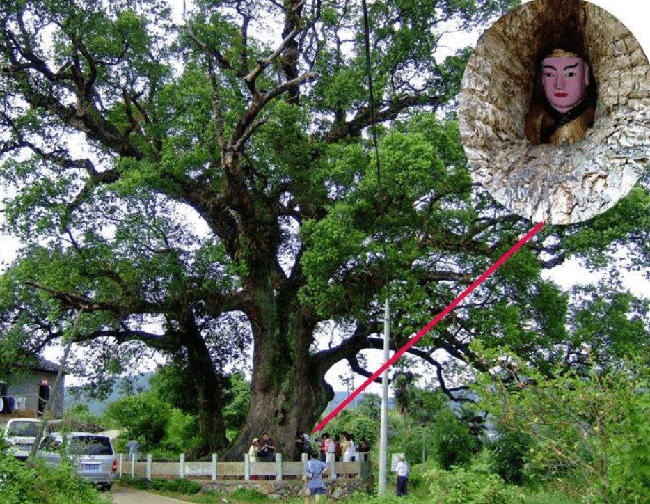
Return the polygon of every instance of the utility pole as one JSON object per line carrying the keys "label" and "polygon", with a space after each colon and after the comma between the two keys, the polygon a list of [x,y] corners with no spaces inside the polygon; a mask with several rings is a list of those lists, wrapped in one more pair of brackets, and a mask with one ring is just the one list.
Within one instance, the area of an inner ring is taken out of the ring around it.
{"label": "utility pole", "polygon": [[[386,495],[387,469],[388,437],[388,368],[382,373],[382,392],[381,415],[380,447],[379,466],[379,482],[378,491],[379,495]],[[384,351],[384,363],[389,360],[390,319],[389,298],[385,302],[384,327],[383,349]]]}

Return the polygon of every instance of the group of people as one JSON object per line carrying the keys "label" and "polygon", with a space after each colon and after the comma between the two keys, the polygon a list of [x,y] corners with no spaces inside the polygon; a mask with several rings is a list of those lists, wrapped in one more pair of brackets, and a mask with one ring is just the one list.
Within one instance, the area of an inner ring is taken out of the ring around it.
{"label": "group of people", "polygon": [[251,446],[249,449],[250,462],[271,462],[275,461],[275,446],[274,441],[267,432],[264,432],[261,438],[254,438]]}
{"label": "group of people", "polygon": [[[366,453],[371,450],[365,437],[361,438],[357,445],[354,435],[345,431],[338,435],[331,436],[328,432],[324,434],[317,441],[317,450],[313,445],[308,434],[296,434],[296,448],[299,453],[307,453],[308,458],[303,475],[303,479],[312,497],[318,500],[324,493],[323,474],[329,470],[328,457],[335,462],[355,462],[359,453]],[[250,462],[263,462],[274,461],[276,449],[273,439],[265,432],[261,438],[254,438],[249,451]],[[409,475],[409,469],[402,455],[396,467],[397,483],[396,494],[402,496],[406,495],[406,485]]]}
{"label": "group of people", "polygon": [[365,453],[371,451],[365,437],[361,438],[358,447],[353,434],[344,431],[341,435],[336,434],[333,438],[329,433],[324,433],[318,442],[319,458],[322,462],[327,461],[328,453],[333,455],[335,462],[354,462],[357,457],[357,453]]}

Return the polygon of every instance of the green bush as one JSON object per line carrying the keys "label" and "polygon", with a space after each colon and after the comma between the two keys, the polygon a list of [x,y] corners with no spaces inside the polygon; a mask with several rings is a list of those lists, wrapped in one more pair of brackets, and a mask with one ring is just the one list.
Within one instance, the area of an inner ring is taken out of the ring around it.
{"label": "green bush", "polygon": [[448,470],[454,466],[468,465],[479,447],[478,439],[470,433],[467,425],[457,418],[452,409],[444,409],[437,414],[434,424],[432,439],[433,456],[440,466],[444,469]]}
{"label": "green bush", "polygon": [[70,470],[69,466],[53,467],[46,466],[40,461],[36,461],[33,465],[24,463],[17,460],[12,456],[0,452],[0,501],[4,504],[106,504],[99,492],[88,483],[76,477]]}
{"label": "green bush", "polygon": [[423,477],[428,482],[432,504],[509,504],[524,503],[523,495],[518,495],[515,489],[507,486],[501,478],[495,474],[477,472],[469,470],[463,467],[457,467],[450,471],[435,469],[427,472]]}
{"label": "green bush", "polygon": [[171,417],[171,406],[164,402],[151,392],[147,392],[134,396],[128,396],[109,404],[107,408],[107,416],[117,422],[121,428],[127,429],[124,435],[139,442],[141,451],[157,446],[165,437],[166,429]]}
{"label": "green bush", "polygon": [[171,412],[168,424],[167,423],[165,436],[161,444],[163,450],[173,453],[188,453],[199,444],[200,440],[198,435],[199,427],[198,416],[184,413],[179,409],[173,408]]}
{"label": "green bush", "polygon": [[525,479],[525,467],[529,457],[530,449],[532,445],[532,440],[530,435],[524,432],[497,427],[497,437],[487,444],[491,455],[490,460],[490,469],[500,475],[506,482],[514,484],[522,484]]}

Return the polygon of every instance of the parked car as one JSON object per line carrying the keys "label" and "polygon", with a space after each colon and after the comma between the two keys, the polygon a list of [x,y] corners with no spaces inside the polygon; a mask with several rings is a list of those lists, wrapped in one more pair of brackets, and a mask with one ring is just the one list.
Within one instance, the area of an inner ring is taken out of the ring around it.
{"label": "parked car", "polygon": [[9,452],[14,454],[15,457],[21,460],[27,459],[30,453],[33,444],[38,434],[39,429],[42,428],[43,420],[32,418],[15,418],[8,421],[3,435],[3,439],[7,444],[9,448]]}
{"label": "parked car", "polygon": [[113,482],[117,476],[118,462],[110,438],[104,435],[82,432],[73,432],[62,435],[55,432],[43,440],[38,452],[38,456],[44,459],[46,463],[53,465],[59,465],[64,458],[70,461],[78,476],[88,481],[102,489],[110,490]]}

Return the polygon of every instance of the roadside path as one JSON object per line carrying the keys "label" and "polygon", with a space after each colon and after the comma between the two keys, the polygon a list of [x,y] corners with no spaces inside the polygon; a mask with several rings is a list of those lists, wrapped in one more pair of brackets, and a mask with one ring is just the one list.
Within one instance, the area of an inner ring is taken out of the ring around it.
{"label": "roadside path", "polygon": [[111,496],[115,504],[187,504],[187,501],[180,500],[171,498],[148,493],[147,492],[130,488],[115,486],[114,489],[106,494]]}

